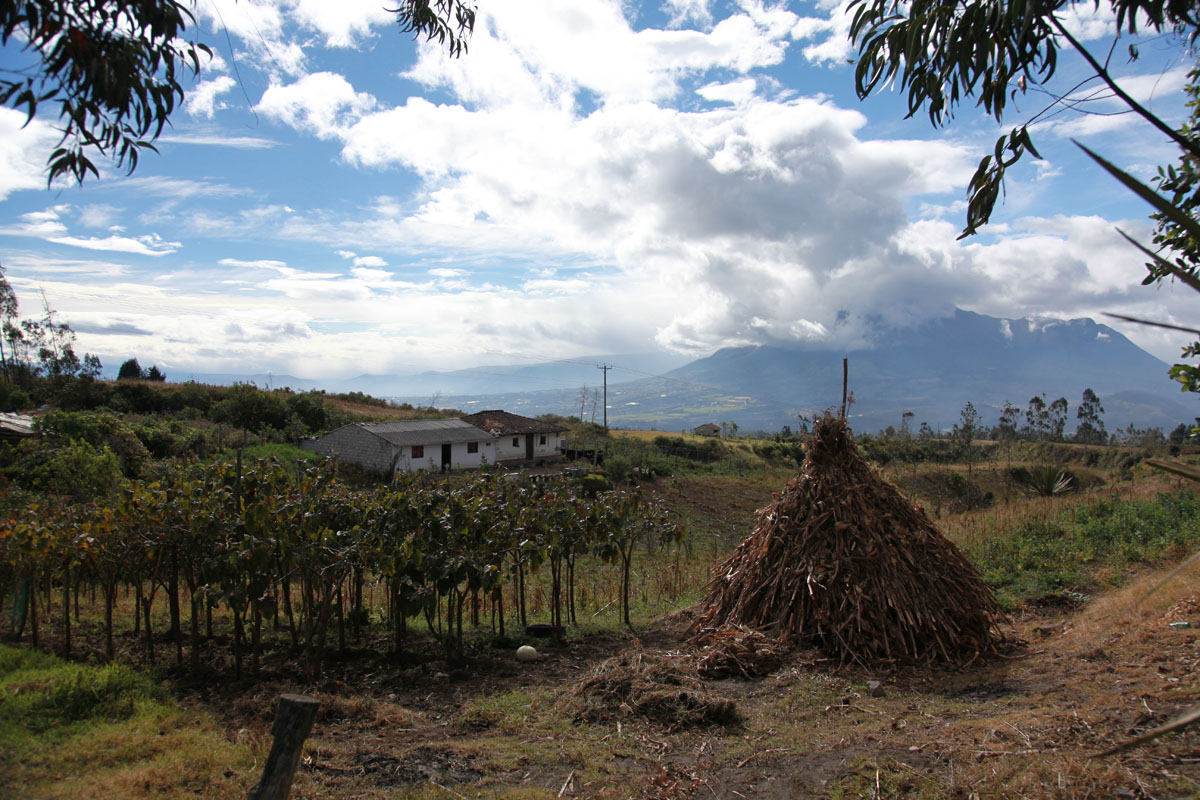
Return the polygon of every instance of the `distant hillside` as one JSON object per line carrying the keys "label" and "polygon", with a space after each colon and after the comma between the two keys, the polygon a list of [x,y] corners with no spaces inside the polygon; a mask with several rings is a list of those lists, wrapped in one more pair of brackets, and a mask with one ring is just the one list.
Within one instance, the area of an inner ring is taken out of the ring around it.
{"label": "distant hillside", "polygon": [[[656,377],[609,387],[609,424],[677,430],[706,422],[735,421],[744,430],[778,430],[783,424],[795,425],[798,414],[810,414],[841,402],[842,358],[849,357],[850,386],[856,401],[851,410],[854,427],[869,432],[900,423],[903,411],[914,412],[914,426],[926,421],[936,429],[952,427],[967,401],[975,404],[986,424],[994,424],[1006,400],[1023,407],[1032,396],[1065,397],[1070,405],[1069,430],[1074,427],[1075,409],[1085,387],[1094,389],[1106,408],[1105,423],[1110,430],[1127,426],[1171,428],[1200,414],[1197,398],[1179,392],[1167,376],[1168,365],[1137,347],[1114,329],[1087,319],[1048,323],[1026,320],[1004,320],[962,311],[911,329],[882,332],[875,347],[845,353],[769,346],[727,348]],[[579,413],[574,392],[525,392],[445,397],[442,402],[460,407],[504,407],[519,413]]]}
{"label": "distant hillside", "polygon": [[[575,396],[584,384],[590,387],[602,385],[604,377],[598,366],[604,364],[612,365],[607,377],[610,386],[643,379],[648,375],[657,375],[687,363],[688,357],[665,353],[637,353],[584,356],[561,360],[543,360],[532,363],[494,365],[467,369],[399,374],[364,374],[344,379],[312,379],[283,374],[258,373],[248,374],[217,373],[169,375],[171,381],[195,380],[202,383],[225,385],[241,382],[254,384],[262,388],[290,388],[297,391],[323,389],[328,392],[360,391],[374,396],[397,398],[416,404],[427,405],[435,395],[439,397],[562,390]],[[446,405],[442,399],[437,405]]]}

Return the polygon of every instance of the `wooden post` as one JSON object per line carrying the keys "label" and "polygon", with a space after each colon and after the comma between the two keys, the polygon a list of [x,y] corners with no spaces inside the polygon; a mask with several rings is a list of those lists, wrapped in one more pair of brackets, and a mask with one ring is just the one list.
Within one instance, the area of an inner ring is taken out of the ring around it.
{"label": "wooden post", "polygon": [[264,767],[262,779],[249,793],[249,800],[287,800],[295,771],[300,759],[302,745],[312,728],[320,702],[315,698],[292,694],[280,695],[279,703],[272,731],[273,743]]}
{"label": "wooden post", "polygon": [[848,358],[843,358],[843,390],[842,401],[840,411],[840,415],[843,420],[846,419],[848,394]]}

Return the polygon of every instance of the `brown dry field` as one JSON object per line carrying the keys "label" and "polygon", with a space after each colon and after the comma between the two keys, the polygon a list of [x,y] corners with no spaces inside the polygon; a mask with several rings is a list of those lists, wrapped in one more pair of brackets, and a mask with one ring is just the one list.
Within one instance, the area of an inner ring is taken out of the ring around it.
{"label": "brown dry field", "polygon": [[[894,797],[1164,798],[1200,795],[1200,732],[1184,731],[1119,755],[1097,758],[1097,753],[1162,723],[1200,700],[1195,677],[1200,660],[1200,630],[1169,628],[1176,619],[1200,622],[1199,568],[1180,575],[1134,607],[1161,576],[1149,572],[1125,589],[1074,609],[1055,607],[1032,610],[1006,627],[1017,643],[1006,656],[959,669],[839,669],[811,653],[796,653],[766,678],[705,681],[706,693],[734,702],[742,721],[728,726],[678,727],[669,711],[647,718],[618,708],[606,723],[577,722],[560,707],[578,681],[607,657],[626,652],[674,660],[684,671],[692,668],[683,615],[674,615],[637,634],[595,635],[546,649],[540,662],[520,665],[503,652],[479,658],[464,671],[435,661],[398,668],[349,660],[333,668],[341,677],[316,692],[325,707],[309,740],[294,789],[294,798],[500,797],[695,798]],[[217,715],[231,739],[265,746],[269,738],[271,698],[296,686],[264,684],[242,689],[232,686],[182,692],[186,703]],[[887,695],[871,698],[864,687],[868,679],[882,680]]]}
{"label": "brown dry field", "polygon": [[[1200,563],[1174,574],[1167,569],[1136,574],[1124,588],[1091,597],[1077,607],[1033,603],[1002,626],[1011,643],[1004,655],[961,667],[840,667],[811,652],[793,652],[765,678],[706,680],[699,691],[681,685],[677,704],[645,716],[619,704],[600,722],[579,721],[568,705],[581,681],[612,656],[641,657],[694,675],[695,655],[686,641],[688,612],[677,612],[632,632],[575,634],[558,646],[544,646],[540,661],[520,665],[509,650],[475,649],[465,664],[449,663],[419,639],[401,661],[387,655],[383,642],[352,644],[344,656],[333,656],[323,683],[301,684],[292,663],[268,664],[257,681],[167,679],[180,705],[213,720],[221,739],[254,754],[252,766],[236,765],[208,784],[223,797],[246,797],[269,747],[275,697],[297,691],[320,698],[323,708],[308,740],[291,796],[299,800],[381,800],[385,798],[816,798],[1200,798],[1200,725],[1111,757],[1097,753],[1165,722],[1200,701]],[[665,481],[659,490],[709,523],[709,532],[731,542],[740,536],[779,483],[752,477]],[[732,702],[740,721],[725,725],[681,725],[675,712],[692,698]],[[941,521],[953,539],[987,535],[989,511]],[[85,773],[45,797],[89,797],[99,793]],[[137,797],[197,797],[166,779]],[[867,680],[880,680],[887,694],[875,698],[866,691]],[[695,553],[692,558],[711,564],[713,553]],[[1172,621],[1190,621],[1193,628],[1171,629]],[[170,658],[163,640],[159,657]]]}

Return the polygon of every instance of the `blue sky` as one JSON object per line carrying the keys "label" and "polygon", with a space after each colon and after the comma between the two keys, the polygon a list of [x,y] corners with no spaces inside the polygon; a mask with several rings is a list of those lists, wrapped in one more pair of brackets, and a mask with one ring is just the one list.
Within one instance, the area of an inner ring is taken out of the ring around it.
{"label": "blue sky", "polygon": [[[1057,115],[1034,132],[1045,160],[1020,166],[986,234],[959,243],[967,180],[1000,129],[970,108],[945,130],[932,130],[924,117],[904,121],[903,99],[890,93],[860,102],[854,93],[844,2],[612,2],[608,0],[482,0],[469,53],[458,60],[402,34],[378,0],[199,0],[193,33],[215,51],[168,130],[130,177],[110,166],[83,186],[45,183],[45,159],[57,140],[52,120],[0,107],[0,259],[27,315],[40,315],[41,295],[77,331],[80,349],[98,354],[111,372],[128,356],[159,365],[174,380],[201,373],[286,373],[313,379],[663,350],[694,358],[728,345],[776,343],[847,348],[869,343],[886,326],[909,325],[958,307],[1006,318],[1097,317],[1105,310],[1194,325],[1194,299],[1181,289],[1142,287],[1142,258],[1114,232],[1115,225],[1148,242],[1147,209],[1079,155],[1069,140],[1074,136],[1145,178],[1176,156],[1164,139],[1131,115]],[[1139,63],[1112,59],[1123,86],[1174,124],[1181,122],[1187,57],[1179,41],[1145,41]],[[1170,361],[1187,337],[1108,321],[1155,354]],[[1111,19],[1080,15],[1071,27],[1102,55],[1108,49]],[[1051,89],[1065,90],[1083,73],[1079,60],[1066,55]],[[1012,122],[1040,110],[1044,98],[1031,86]],[[0,50],[0,67],[18,66],[26,55]],[[1092,110],[1117,109],[1101,99]]]}

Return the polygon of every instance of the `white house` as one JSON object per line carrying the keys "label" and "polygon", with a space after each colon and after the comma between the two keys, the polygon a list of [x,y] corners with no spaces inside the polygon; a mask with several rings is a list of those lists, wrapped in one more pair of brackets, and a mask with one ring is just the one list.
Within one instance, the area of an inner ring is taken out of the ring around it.
{"label": "white house", "polygon": [[496,440],[493,435],[460,419],[428,419],[365,423],[352,423],[301,444],[304,449],[325,455],[335,455],[340,459],[386,475],[423,470],[442,471],[446,470],[473,469],[496,462]]}
{"label": "white house", "polygon": [[461,420],[496,436],[496,463],[512,465],[537,463],[559,459],[566,445],[566,428],[550,423],[500,410],[489,410],[465,416]]}

